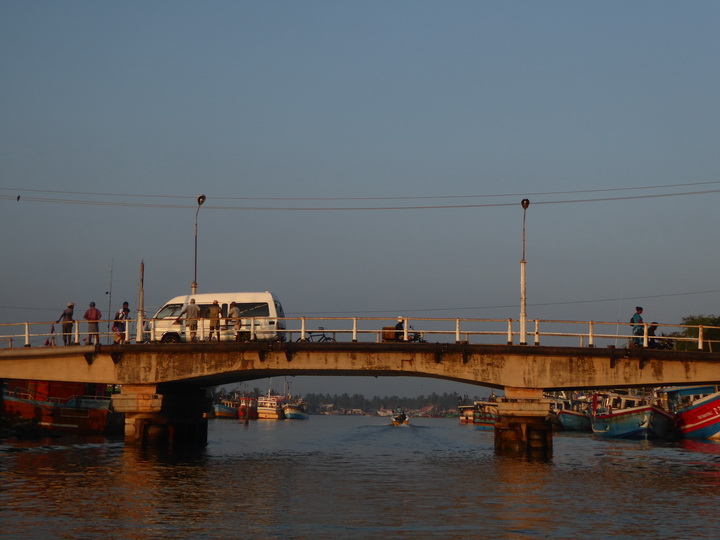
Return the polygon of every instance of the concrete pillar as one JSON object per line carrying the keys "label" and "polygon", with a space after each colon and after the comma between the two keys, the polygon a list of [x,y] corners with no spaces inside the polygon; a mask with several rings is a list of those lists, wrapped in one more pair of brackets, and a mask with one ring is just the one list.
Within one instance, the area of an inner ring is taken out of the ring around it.
{"label": "concrete pillar", "polygon": [[157,393],[156,385],[123,385],[121,394],[112,395],[113,409],[125,414],[125,442],[131,444],[157,444],[166,446],[181,445],[205,445],[207,441],[207,421],[203,413],[209,410],[212,403],[201,388],[178,388],[171,391],[165,388],[164,393]]}
{"label": "concrete pillar", "polygon": [[498,399],[498,413],[500,418],[495,425],[495,452],[500,455],[523,456],[540,459],[548,458],[552,453],[552,427],[547,418],[549,412],[550,400],[543,397],[542,389],[531,389],[505,388],[505,397]]}

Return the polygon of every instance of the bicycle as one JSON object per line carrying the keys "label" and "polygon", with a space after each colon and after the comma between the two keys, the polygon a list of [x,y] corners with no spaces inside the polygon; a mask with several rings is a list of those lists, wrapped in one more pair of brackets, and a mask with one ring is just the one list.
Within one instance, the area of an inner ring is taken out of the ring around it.
{"label": "bicycle", "polygon": [[306,333],[307,335],[305,340],[301,337],[296,340],[298,342],[304,341],[309,342],[336,342],[335,338],[326,335],[324,331],[324,327],[319,327],[318,330],[320,331],[307,331]]}

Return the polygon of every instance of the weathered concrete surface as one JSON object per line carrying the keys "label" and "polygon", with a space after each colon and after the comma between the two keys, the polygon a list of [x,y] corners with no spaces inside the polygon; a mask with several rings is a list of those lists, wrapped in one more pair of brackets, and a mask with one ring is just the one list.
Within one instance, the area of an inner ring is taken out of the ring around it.
{"label": "weathered concrete surface", "polygon": [[284,375],[413,376],[433,377],[496,388],[512,387],[551,390],[555,389],[677,385],[720,382],[720,354],[696,352],[687,353],[668,351],[529,346],[410,343],[302,343],[260,342],[256,343],[156,344],[9,349],[0,350],[0,378],[76,381],[127,385],[138,384],[202,387]]}

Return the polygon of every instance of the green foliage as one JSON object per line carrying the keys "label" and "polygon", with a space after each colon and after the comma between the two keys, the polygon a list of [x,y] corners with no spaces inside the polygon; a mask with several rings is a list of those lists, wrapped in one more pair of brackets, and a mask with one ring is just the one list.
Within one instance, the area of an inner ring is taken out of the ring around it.
{"label": "green foliage", "polygon": [[[720,317],[713,315],[691,315],[682,318],[682,324],[691,327],[672,334],[679,337],[685,337],[697,339],[699,334],[699,327],[703,326],[703,340],[709,343],[709,347],[705,347],[706,350],[717,350],[720,345]],[[697,344],[694,342],[679,341],[677,344],[677,350],[694,351],[698,350]]]}

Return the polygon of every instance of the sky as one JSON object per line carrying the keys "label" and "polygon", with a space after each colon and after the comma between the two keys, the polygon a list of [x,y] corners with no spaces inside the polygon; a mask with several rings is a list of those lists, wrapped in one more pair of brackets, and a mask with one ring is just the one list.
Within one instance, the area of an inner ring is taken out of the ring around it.
{"label": "sky", "polygon": [[[194,277],[196,214],[198,223],[197,292],[270,290],[280,297],[288,316],[374,316],[515,318],[519,316],[523,218],[522,198],[532,202],[525,215],[528,318],[535,319],[627,322],[639,304],[646,319],[677,325],[685,315],[718,314],[716,207],[720,199],[720,39],[718,2],[425,1],[135,1],[117,2],[4,0],[0,5],[0,224],[2,231],[0,323],[54,321],[69,300],[81,310],[94,300],[104,313],[117,310],[124,299],[137,309],[140,262],[145,262],[145,307],[151,313],[171,297],[188,292]],[[475,392],[477,387],[429,379],[295,378],[295,392],[416,395],[439,391]],[[202,193],[208,198],[198,212],[196,198]]]}

